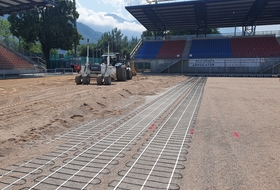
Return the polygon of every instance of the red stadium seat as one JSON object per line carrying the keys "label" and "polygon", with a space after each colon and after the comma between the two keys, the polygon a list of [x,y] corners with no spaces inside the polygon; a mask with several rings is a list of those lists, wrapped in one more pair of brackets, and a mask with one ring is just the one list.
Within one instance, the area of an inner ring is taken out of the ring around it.
{"label": "red stadium seat", "polygon": [[34,68],[32,64],[29,63],[20,57],[8,50],[1,46],[0,47],[0,69],[3,70],[12,70],[17,69],[15,70],[24,69],[32,69]]}
{"label": "red stadium seat", "polygon": [[280,46],[276,38],[272,36],[255,36],[253,37],[245,37],[231,38],[232,54],[234,59],[235,58],[241,58],[268,57],[276,57],[280,55]]}

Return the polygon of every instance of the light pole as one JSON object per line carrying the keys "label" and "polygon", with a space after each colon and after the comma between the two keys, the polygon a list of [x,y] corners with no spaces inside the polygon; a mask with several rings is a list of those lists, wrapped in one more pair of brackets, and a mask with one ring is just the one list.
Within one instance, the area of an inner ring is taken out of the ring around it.
{"label": "light pole", "polygon": [[[76,0],[73,0],[74,8],[73,14],[74,20],[74,28],[77,30],[76,16],[75,11],[76,13]],[[76,42],[74,42],[74,46],[75,60],[77,57],[77,46]]]}
{"label": "light pole", "polygon": [[87,51],[86,62],[88,65],[89,61],[89,49],[90,41],[91,40],[87,39]]}

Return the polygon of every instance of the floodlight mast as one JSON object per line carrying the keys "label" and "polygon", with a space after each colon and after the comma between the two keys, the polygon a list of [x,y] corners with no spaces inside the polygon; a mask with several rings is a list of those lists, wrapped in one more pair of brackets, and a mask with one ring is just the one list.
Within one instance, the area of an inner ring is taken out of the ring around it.
{"label": "floodlight mast", "polygon": [[[78,55],[77,45],[75,41],[74,45],[74,49],[75,59],[77,59]],[[74,27],[77,31],[77,19],[75,15],[75,12],[73,13],[74,15]],[[76,10],[76,0],[73,0],[74,7],[74,11],[77,11]]]}

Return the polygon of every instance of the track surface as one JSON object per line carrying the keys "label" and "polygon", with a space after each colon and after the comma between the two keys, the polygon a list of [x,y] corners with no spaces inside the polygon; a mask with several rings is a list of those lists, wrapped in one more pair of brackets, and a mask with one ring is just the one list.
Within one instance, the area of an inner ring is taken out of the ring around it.
{"label": "track surface", "polygon": [[0,170],[0,189],[156,189],[180,189],[180,186],[176,183],[178,179],[183,178],[180,172],[184,167],[188,145],[191,141],[190,128],[192,125],[199,106],[206,80],[205,78],[190,78],[153,99],[146,104],[132,111],[128,114],[120,118],[99,119],[84,124],[65,134],[43,143],[49,144],[61,140],[67,142],[62,145],[56,147],[54,151],[47,154],[42,157],[18,165],[14,165]]}

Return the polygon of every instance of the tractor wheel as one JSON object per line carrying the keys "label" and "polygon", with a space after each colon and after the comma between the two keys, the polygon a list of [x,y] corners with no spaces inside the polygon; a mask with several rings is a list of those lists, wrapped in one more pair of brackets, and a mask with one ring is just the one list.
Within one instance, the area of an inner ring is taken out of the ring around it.
{"label": "tractor wheel", "polygon": [[126,70],[125,66],[122,66],[118,68],[117,67],[116,72],[117,80],[120,81],[126,81],[127,79]]}
{"label": "tractor wheel", "polygon": [[106,75],[104,78],[104,84],[107,85],[111,85],[111,79],[110,75]]}
{"label": "tractor wheel", "polygon": [[129,69],[126,69],[127,80],[131,80],[132,78],[132,71],[129,67]]}
{"label": "tractor wheel", "polygon": [[97,85],[102,85],[103,83],[103,76],[102,75],[98,75],[97,78]]}
{"label": "tractor wheel", "polygon": [[88,85],[90,82],[90,76],[88,75],[84,75],[82,78],[82,82],[84,85]]}
{"label": "tractor wheel", "polygon": [[76,75],[75,77],[75,81],[77,85],[83,84],[82,83],[82,75]]}

